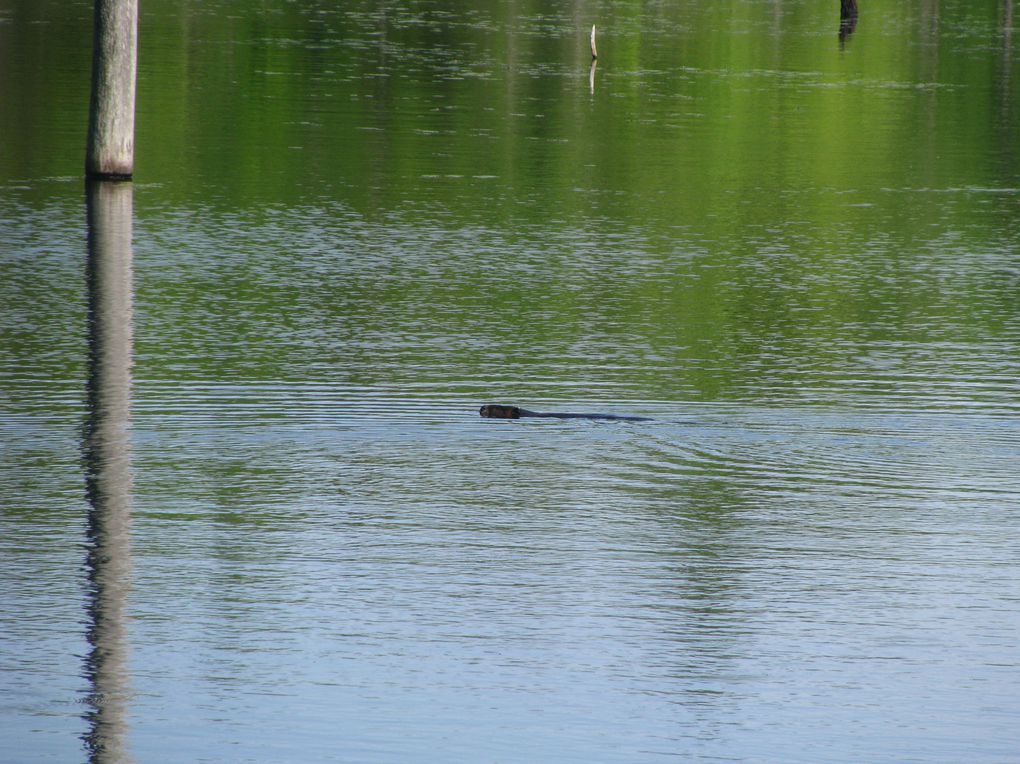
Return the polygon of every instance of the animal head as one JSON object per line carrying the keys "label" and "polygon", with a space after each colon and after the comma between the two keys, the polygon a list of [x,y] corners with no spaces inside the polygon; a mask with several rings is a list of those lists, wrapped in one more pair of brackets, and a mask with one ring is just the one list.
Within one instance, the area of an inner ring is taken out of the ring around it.
{"label": "animal head", "polygon": [[492,418],[515,419],[520,418],[520,409],[515,406],[510,406],[495,404],[485,404],[479,410],[480,416],[485,417]]}

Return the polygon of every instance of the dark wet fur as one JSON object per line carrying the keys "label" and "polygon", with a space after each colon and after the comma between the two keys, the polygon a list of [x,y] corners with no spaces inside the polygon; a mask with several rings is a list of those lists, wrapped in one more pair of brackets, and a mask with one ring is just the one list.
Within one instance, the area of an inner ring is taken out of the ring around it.
{"label": "dark wet fur", "polygon": [[623,421],[652,421],[646,417],[616,415],[612,414],[602,414],[539,412],[535,412],[515,406],[510,406],[498,404],[485,404],[479,410],[480,416],[490,418],[515,419],[526,417],[572,419],[608,420]]}

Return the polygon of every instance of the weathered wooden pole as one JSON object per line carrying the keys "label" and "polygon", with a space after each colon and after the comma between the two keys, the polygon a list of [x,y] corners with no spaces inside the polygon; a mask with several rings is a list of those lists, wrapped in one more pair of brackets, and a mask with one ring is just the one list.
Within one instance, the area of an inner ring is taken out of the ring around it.
{"label": "weathered wooden pole", "polygon": [[591,56],[593,60],[597,58],[596,41],[596,28],[594,24],[591,29],[590,40]]}
{"label": "weathered wooden pole", "polygon": [[857,0],[840,0],[841,6],[840,17],[839,38],[840,48],[843,49],[847,41],[856,29],[858,18],[858,11]]}
{"label": "weathered wooden pole", "polygon": [[86,175],[97,178],[129,178],[133,175],[135,93],[136,77],[138,0],[94,0],[93,59],[86,165]]}

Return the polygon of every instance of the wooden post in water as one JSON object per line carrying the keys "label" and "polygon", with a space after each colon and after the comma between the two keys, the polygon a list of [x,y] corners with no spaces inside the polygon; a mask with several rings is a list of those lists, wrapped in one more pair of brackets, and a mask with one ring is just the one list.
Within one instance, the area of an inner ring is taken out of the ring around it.
{"label": "wooden post in water", "polygon": [[842,49],[846,42],[855,30],[858,18],[858,11],[857,0],[841,0],[841,6],[839,36],[840,48]]}
{"label": "wooden post in water", "polygon": [[593,24],[591,31],[590,38],[590,42],[591,56],[593,60],[597,58],[596,41],[596,28]]}
{"label": "wooden post in water", "polygon": [[93,57],[86,165],[86,175],[96,178],[130,178],[133,172],[135,92],[136,73],[138,0],[94,0]]}

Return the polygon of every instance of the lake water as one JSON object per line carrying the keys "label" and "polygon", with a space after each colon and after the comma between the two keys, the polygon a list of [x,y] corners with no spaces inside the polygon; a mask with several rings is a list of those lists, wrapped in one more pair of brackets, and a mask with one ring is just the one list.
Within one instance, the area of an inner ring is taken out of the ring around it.
{"label": "lake water", "polygon": [[[86,0],[0,0],[0,761],[9,762],[1018,762],[1020,754],[1020,63],[1013,1],[862,0],[859,24],[840,35],[838,3],[785,0],[554,3],[415,0],[331,2],[145,0],[142,4],[135,183],[85,188],[83,176],[92,4]],[[649,422],[480,419],[478,405],[499,402],[533,409],[647,415]],[[599,61],[591,68],[587,33],[598,24]]]}

